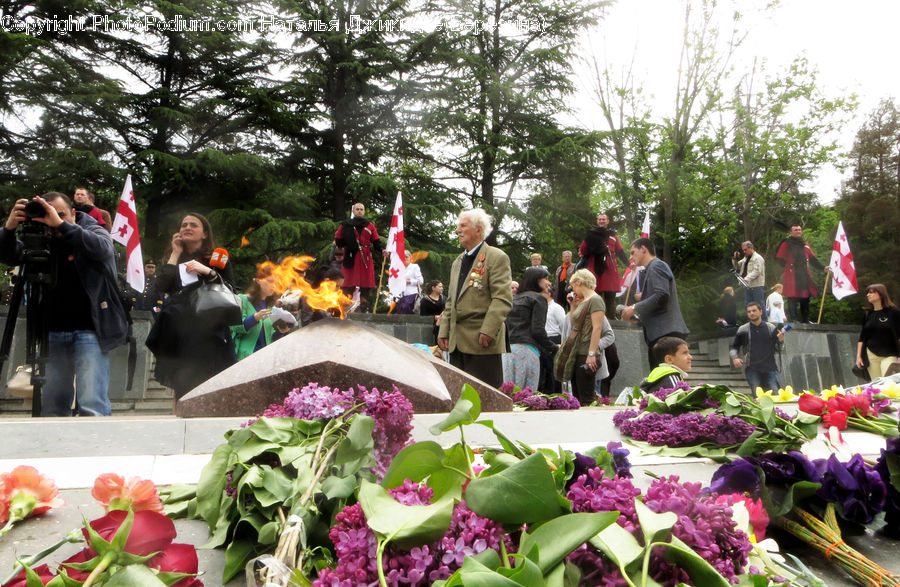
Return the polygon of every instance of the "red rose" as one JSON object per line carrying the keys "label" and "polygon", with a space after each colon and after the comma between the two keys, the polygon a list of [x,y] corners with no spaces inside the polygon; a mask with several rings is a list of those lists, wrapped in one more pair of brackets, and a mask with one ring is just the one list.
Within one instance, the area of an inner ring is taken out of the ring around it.
{"label": "red rose", "polygon": [[[166,516],[150,510],[134,512],[134,522],[124,548],[125,551],[135,555],[144,556],[163,550],[172,543],[176,536],[176,530],[173,522]],[[90,522],[91,527],[106,541],[111,541],[116,532],[126,517],[128,512],[121,510],[115,510],[101,518]],[[85,537],[89,542],[87,530],[83,530]]]}
{"label": "red rose", "polygon": [[823,422],[826,427],[834,426],[839,430],[846,430],[847,426],[847,421],[848,415],[846,411],[840,410],[836,410],[823,415]]}
{"label": "red rose", "polygon": [[[32,570],[37,573],[43,585],[45,585],[54,578],[54,577],[47,564],[44,564],[33,568]],[[26,571],[23,569],[13,579],[3,585],[3,587],[27,587]]]}
{"label": "red rose", "polygon": [[[66,565],[70,563],[83,563],[89,561],[98,555],[90,548],[86,548],[62,562],[61,565]],[[64,569],[68,576],[78,581],[85,581],[89,575],[91,571],[82,571],[68,567]]]}
{"label": "red rose", "polygon": [[826,404],[826,402],[821,398],[817,396],[809,394],[804,394],[799,397],[798,402],[799,409],[803,412],[818,416],[821,416]]}
{"label": "red rose", "polygon": [[[146,563],[146,566],[157,569],[163,572],[171,572],[197,574],[199,566],[195,546],[187,544],[178,544],[172,543],[156,556]],[[178,587],[183,587],[188,584],[194,578],[185,578],[174,585]]]}

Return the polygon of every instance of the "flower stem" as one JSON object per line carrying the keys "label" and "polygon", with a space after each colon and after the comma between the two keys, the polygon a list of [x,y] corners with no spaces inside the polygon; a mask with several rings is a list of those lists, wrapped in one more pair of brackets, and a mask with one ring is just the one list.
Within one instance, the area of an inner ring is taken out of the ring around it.
{"label": "flower stem", "polygon": [[506,548],[505,540],[507,535],[505,533],[499,542],[501,558],[502,563],[505,568],[511,568],[510,566],[509,557]]}
{"label": "flower stem", "polygon": [[383,569],[383,555],[386,542],[379,539],[376,552],[376,556],[377,570],[379,581],[379,585],[382,587],[388,587]]}
{"label": "flower stem", "polygon": [[103,557],[96,567],[92,571],[83,584],[83,587],[91,587],[97,579],[109,566],[113,561],[117,553],[113,551],[108,551]]}
{"label": "flower stem", "polygon": [[83,536],[79,528],[71,531],[62,539],[41,551],[37,553],[18,560],[15,562],[12,573],[1,582],[0,585],[4,585],[12,580],[25,566],[32,567],[36,563],[57,550],[66,543],[75,543],[80,541]]}

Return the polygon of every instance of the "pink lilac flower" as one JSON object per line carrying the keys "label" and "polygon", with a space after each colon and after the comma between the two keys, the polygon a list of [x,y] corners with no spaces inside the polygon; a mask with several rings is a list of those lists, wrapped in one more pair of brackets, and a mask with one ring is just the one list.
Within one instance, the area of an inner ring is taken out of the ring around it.
{"label": "pink lilac flower", "polygon": [[547,410],[549,407],[549,403],[546,397],[542,395],[532,395],[516,403],[520,403],[528,409],[533,410]]}
{"label": "pink lilac flower", "polygon": [[550,410],[563,410],[580,409],[580,402],[573,396],[569,394],[563,393],[552,396],[550,400]]}
{"label": "pink lilac flower", "polygon": [[672,533],[687,544],[729,580],[743,573],[749,552],[753,549],[745,532],[737,528],[729,506],[716,502],[715,496],[703,494],[701,483],[678,483],[678,476],[672,476],[653,480],[646,493],[643,503],[656,512],[673,512],[679,516]]}
{"label": "pink lilac flower", "polygon": [[[383,559],[385,577],[388,585],[429,585],[435,581],[448,578],[462,563],[466,556],[473,556],[489,548],[499,551],[500,540],[505,538],[508,552],[515,552],[513,546],[500,525],[488,519],[479,517],[466,507],[465,502],[458,502],[454,508],[449,528],[442,538],[434,543],[404,551],[391,544],[386,548]],[[313,585],[318,586],[351,586],[377,584],[378,580],[376,555],[377,537],[368,527],[360,503],[344,508],[337,516],[329,535],[334,545],[338,563],[335,568],[322,570]],[[430,503],[433,493],[429,487],[405,480],[403,486],[388,491],[398,502],[410,505],[422,505]]]}
{"label": "pink lilac flower", "polygon": [[501,392],[510,397],[515,391],[515,386],[514,382],[510,381],[505,381],[507,382],[502,383],[499,389]]}
{"label": "pink lilac flower", "polygon": [[638,413],[633,410],[625,410],[614,415],[613,421],[623,434],[636,440],[645,441],[655,446],[669,446],[673,447],[688,446],[711,442],[721,446],[740,444],[755,432],[755,427],[739,418],[722,416],[714,413],[706,414],[699,412],[690,412],[678,415],[649,412]]}
{"label": "pink lilac flower", "polygon": [[526,399],[534,395],[533,391],[530,387],[526,387],[526,388],[517,392],[513,393],[511,397],[514,403],[521,403]]}

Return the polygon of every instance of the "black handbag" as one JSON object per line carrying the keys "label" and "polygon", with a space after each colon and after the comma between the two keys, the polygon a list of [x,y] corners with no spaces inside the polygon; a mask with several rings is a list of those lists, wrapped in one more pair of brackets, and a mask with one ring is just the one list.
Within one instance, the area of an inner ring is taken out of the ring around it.
{"label": "black handbag", "polygon": [[215,325],[224,325],[229,326],[239,324],[243,321],[241,300],[224,281],[221,276],[217,276],[218,281],[202,283],[198,288],[191,292],[191,306],[198,320],[204,323]]}
{"label": "black handbag", "polygon": [[866,381],[870,380],[868,369],[870,364],[867,353],[866,353],[864,348],[862,358],[863,367],[858,367],[854,361],[853,365],[851,369],[854,375],[855,375],[862,380]]}

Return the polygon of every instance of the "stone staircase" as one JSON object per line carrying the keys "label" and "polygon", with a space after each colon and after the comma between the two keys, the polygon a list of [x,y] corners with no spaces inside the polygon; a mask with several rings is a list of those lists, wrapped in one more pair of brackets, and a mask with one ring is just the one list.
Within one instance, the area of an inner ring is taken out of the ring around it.
{"label": "stone staircase", "polygon": [[[172,415],[174,394],[173,390],[160,384],[153,376],[155,365],[155,358],[151,355],[151,363],[148,370],[150,374],[145,393],[142,398],[133,400],[120,400],[111,402],[112,416],[145,416]],[[30,400],[14,399],[0,399],[0,418],[21,418],[30,416],[32,407]]]}
{"label": "stone staircase", "polygon": [[736,392],[746,393],[750,392],[749,386],[743,374],[742,370],[720,365],[718,355],[714,355],[701,351],[701,346],[696,342],[690,342],[689,347],[693,358],[689,381],[693,385],[702,383],[726,385]]}

